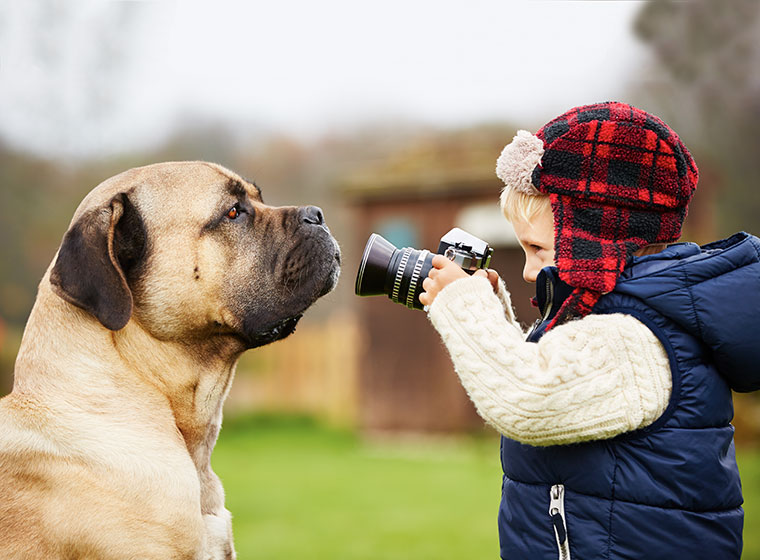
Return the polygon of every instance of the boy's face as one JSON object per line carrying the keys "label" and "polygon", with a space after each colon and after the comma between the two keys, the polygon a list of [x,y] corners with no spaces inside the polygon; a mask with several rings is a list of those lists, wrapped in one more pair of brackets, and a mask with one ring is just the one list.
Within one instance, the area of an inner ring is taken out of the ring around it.
{"label": "boy's face", "polygon": [[553,214],[550,205],[546,206],[536,214],[528,221],[521,218],[513,218],[512,225],[525,255],[526,260],[523,272],[523,278],[528,282],[535,282],[539,272],[542,268],[555,265],[554,234]]}

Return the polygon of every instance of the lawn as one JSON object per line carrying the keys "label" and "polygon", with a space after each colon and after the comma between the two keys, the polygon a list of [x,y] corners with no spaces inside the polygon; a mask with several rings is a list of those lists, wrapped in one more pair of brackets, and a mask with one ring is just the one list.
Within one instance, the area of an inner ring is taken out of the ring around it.
{"label": "lawn", "polygon": [[[213,457],[213,465],[225,485],[228,507],[232,512],[239,560],[272,560],[302,558],[313,560],[444,560],[499,559],[496,520],[501,480],[496,436],[460,439],[415,439],[366,442],[350,432],[324,428],[306,419],[260,418],[226,421]],[[760,559],[760,452],[743,452],[739,458],[744,482],[746,507],[744,560]]]}

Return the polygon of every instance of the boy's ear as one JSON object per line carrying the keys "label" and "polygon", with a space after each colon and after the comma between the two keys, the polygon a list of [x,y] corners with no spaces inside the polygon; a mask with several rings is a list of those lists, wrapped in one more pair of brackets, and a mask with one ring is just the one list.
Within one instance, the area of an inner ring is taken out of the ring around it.
{"label": "boy's ear", "polygon": [[132,292],[127,281],[128,274],[141,260],[145,252],[146,242],[146,233],[142,218],[125,193],[119,193],[104,206],[87,212],[71,226],[64,237],[51,273],[50,280],[54,290],[60,297],[92,314],[107,328],[114,331],[123,328],[131,317],[133,306]]}

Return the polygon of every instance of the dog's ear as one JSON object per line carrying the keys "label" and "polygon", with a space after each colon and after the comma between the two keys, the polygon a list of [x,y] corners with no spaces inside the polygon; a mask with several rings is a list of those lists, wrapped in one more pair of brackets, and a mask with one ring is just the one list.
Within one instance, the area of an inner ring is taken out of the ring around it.
{"label": "dog's ear", "polygon": [[144,256],[146,245],[146,232],[141,216],[125,193],[119,193],[108,204],[85,214],[70,227],[63,239],[50,279],[56,293],[67,301],[91,313],[107,328],[114,331],[123,328],[132,316],[133,300],[128,278]]}

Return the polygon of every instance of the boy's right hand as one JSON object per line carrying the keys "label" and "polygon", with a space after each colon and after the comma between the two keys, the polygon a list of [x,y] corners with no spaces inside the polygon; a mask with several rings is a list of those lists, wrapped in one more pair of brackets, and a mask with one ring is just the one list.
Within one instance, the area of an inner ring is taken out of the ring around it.
{"label": "boy's right hand", "polygon": [[441,290],[451,283],[459,279],[467,278],[468,276],[461,267],[456,264],[442,255],[436,254],[431,261],[432,267],[422,285],[424,291],[420,294],[419,299],[422,304],[426,307],[430,306]]}
{"label": "boy's right hand", "polygon": [[[420,294],[419,299],[422,304],[426,307],[430,306],[440,291],[449,284],[458,279],[468,278],[467,274],[457,265],[448,259],[441,255],[434,255],[432,262],[432,268],[428,275],[424,280],[422,286],[424,291]],[[481,276],[487,278],[491,284],[495,294],[498,295],[499,277],[497,272],[493,269],[483,270],[482,269],[475,272],[472,276]]]}

